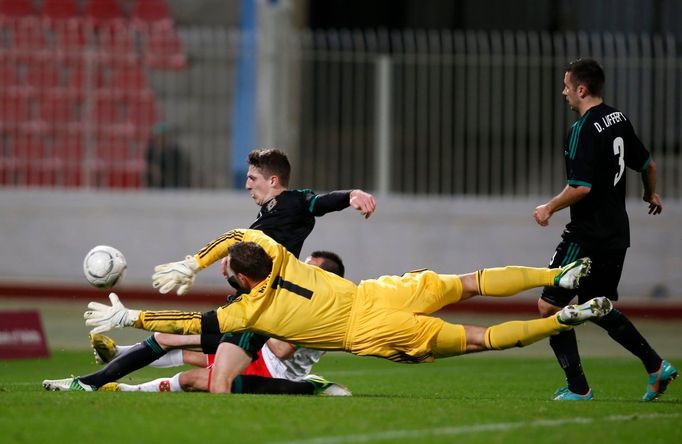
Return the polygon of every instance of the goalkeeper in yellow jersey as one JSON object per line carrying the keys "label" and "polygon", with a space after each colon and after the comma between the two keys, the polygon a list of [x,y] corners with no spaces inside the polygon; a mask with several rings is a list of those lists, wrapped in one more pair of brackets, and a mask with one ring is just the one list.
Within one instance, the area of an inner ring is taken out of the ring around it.
{"label": "goalkeeper in yellow jersey", "polygon": [[[464,275],[438,274],[429,270],[414,271],[401,276],[384,276],[357,284],[301,261],[259,230],[235,229],[208,244],[194,256],[200,270],[227,256],[230,271],[247,293],[234,302],[217,310],[217,317],[205,320],[199,312],[131,310],[123,306],[114,293],[110,295],[112,306],[91,302],[84,315],[87,325],[95,327],[93,333],[129,326],[152,331],[186,334],[199,334],[208,322],[215,322],[222,333],[251,331],[309,348],[323,350],[343,350],[357,355],[383,357],[396,362],[416,363],[473,352],[521,347],[571,328],[590,319],[601,317],[612,309],[607,298],[596,298],[580,305],[567,306],[552,317],[527,321],[513,321],[487,327],[452,324],[428,315],[447,305],[456,303],[477,295],[504,297],[535,287],[549,286],[576,289],[581,278],[588,275],[591,261],[585,257],[563,267],[551,269],[512,266],[486,269]],[[164,265],[155,276],[155,286],[188,290],[194,280],[194,271],[177,262]],[[214,381],[221,381],[222,358],[219,345],[214,368]],[[217,384],[212,392],[228,390]]]}

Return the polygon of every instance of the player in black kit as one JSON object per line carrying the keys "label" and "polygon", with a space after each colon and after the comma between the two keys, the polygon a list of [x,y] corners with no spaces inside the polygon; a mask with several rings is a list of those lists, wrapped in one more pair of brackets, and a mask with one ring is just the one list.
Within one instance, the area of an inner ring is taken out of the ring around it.
{"label": "player in black kit", "polygon": [[[283,245],[296,256],[300,254],[304,241],[314,228],[316,217],[352,206],[368,219],[377,206],[373,196],[361,190],[335,191],[324,194],[316,194],[309,190],[287,190],[291,168],[286,154],[276,149],[258,149],[251,152],[248,157],[249,166],[245,186],[256,203],[261,207],[255,221],[249,228],[261,230]],[[169,350],[176,349],[183,356],[173,361],[177,364],[189,364],[204,366],[212,364],[212,356],[222,341],[231,344],[231,365],[227,381],[216,381],[216,386],[226,383],[230,385],[253,360],[268,338],[249,332],[222,336],[219,330],[214,310],[206,313],[201,336],[194,335],[188,336],[157,333],[118,356],[100,371],[74,379],[73,390],[83,390],[96,389],[123,376],[148,365],[167,354]],[[166,293],[174,286],[166,287],[172,281],[172,273],[183,267],[199,267],[187,261],[157,266],[153,277],[154,285],[162,293]],[[100,345],[114,345],[109,338],[102,339],[94,335],[92,340],[96,353]],[[177,291],[179,295],[189,292],[189,286],[182,286]],[[240,295],[237,288],[232,297]],[[109,360],[100,355],[101,361]],[[203,353],[195,351],[200,347]]]}
{"label": "player in black kit", "polygon": [[[656,192],[656,166],[650,154],[636,135],[632,125],[624,114],[603,102],[602,93],[605,79],[603,70],[597,62],[591,59],[579,59],[566,66],[563,93],[570,108],[578,113],[579,118],[569,130],[564,146],[567,180],[566,187],[549,201],[535,209],[534,218],[539,225],[547,227],[550,217],[557,211],[570,207],[570,220],[562,234],[562,240],[551,259],[550,267],[559,267],[580,257],[591,257],[593,269],[577,291],[546,287],[537,305],[543,317],[552,315],[577,295],[580,303],[596,296],[605,296],[615,301],[619,298],[617,290],[627,249],[630,245],[629,222],[625,204],[626,179],[625,166],[640,172],[644,189],[643,200],[649,204],[649,214],[656,215],[662,212],[662,200]],[[660,357],[625,316],[615,308],[611,313],[593,322],[607,331],[612,338],[642,361],[649,375],[647,390],[642,400],[649,401],[658,398],[677,375],[677,370],[667,361]],[[594,397],[582,368],[575,334],[573,330],[550,337],[550,344],[566,375],[567,386],[557,390],[554,400],[588,400]]]}

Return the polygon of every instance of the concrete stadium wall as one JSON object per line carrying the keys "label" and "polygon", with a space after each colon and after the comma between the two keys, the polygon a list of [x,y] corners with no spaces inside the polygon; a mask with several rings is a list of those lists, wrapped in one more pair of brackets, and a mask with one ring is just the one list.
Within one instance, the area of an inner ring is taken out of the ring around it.
{"label": "concrete stadium wall", "polygon": [[[84,281],[81,267],[83,256],[95,244],[108,244],[119,248],[127,258],[129,267],[124,286],[150,287],[150,276],[156,264],[182,259],[230,228],[249,226],[257,214],[257,208],[245,192],[120,192],[1,190],[0,195],[1,220],[0,225],[0,284],[23,283],[43,286],[52,284],[81,285]],[[568,215],[566,211],[557,214],[548,228],[537,227],[531,216],[534,207],[545,198],[513,200],[387,197],[378,197],[377,213],[367,221],[351,209],[318,219],[317,227],[304,246],[303,256],[315,249],[336,250],[345,260],[350,280],[358,280],[420,268],[430,268],[443,273],[465,273],[479,268],[511,264],[544,266],[550,259]],[[661,217],[648,217],[644,203],[632,200],[629,205],[633,238],[621,284],[621,296],[631,298],[651,298],[655,293],[668,295],[669,301],[682,301],[680,269],[682,264],[682,204],[668,203]],[[197,279],[197,286],[216,289],[224,286],[215,266],[202,272]]]}

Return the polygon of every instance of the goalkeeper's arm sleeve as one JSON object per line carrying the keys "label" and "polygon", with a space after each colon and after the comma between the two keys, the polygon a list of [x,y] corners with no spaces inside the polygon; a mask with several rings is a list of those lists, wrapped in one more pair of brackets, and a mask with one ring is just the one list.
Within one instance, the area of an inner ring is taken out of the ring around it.
{"label": "goalkeeper's arm sleeve", "polygon": [[187,312],[171,310],[165,310],[163,311],[142,311],[133,326],[137,328],[156,332],[187,335],[194,334],[201,334],[202,330],[202,313],[198,312]]}

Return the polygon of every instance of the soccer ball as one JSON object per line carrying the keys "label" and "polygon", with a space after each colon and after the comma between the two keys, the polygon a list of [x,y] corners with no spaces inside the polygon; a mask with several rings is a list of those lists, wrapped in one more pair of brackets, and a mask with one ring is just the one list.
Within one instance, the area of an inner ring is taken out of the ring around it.
{"label": "soccer ball", "polygon": [[83,268],[85,276],[88,282],[94,286],[100,288],[112,288],[123,279],[127,268],[127,263],[123,254],[118,250],[110,246],[102,245],[98,245],[93,248],[86,254],[83,264]]}

